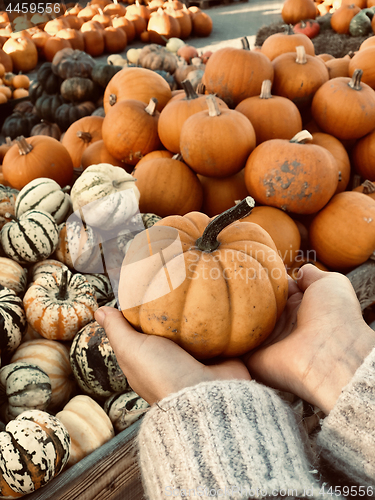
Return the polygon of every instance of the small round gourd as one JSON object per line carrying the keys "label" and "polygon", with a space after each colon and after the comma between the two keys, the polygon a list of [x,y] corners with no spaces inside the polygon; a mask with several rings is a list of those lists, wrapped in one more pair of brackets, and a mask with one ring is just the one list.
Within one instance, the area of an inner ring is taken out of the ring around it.
{"label": "small round gourd", "polygon": [[38,278],[29,288],[24,297],[24,305],[28,323],[41,335],[45,338],[53,340],[71,340],[77,332],[94,318],[94,313],[98,306],[95,295],[95,291],[82,274],[74,274],[67,270],[62,270],[61,274],[46,274]]}
{"label": "small round gourd", "polygon": [[61,224],[66,218],[70,212],[72,207],[72,203],[69,195],[62,189],[58,183],[51,179],[47,178],[38,178],[27,184],[19,193],[16,200],[15,209],[15,215],[18,218],[24,213],[31,209],[42,210],[47,212],[52,215],[56,223],[57,224]]}
{"label": "small round gourd", "polygon": [[22,294],[26,290],[27,282],[27,270],[19,264],[13,260],[5,257],[0,257],[0,285],[1,285],[14,291],[18,294]]}
{"label": "small round gourd", "polygon": [[48,258],[54,251],[57,245],[59,232],[53,216],[46,212],[41,210],[29,210],[21,215],[19,219],[12,220],[3,227],[1,231],[0,237],[4,252],[10,258],[15,260],[20,263],[34,263]]}
{"label": "small round gourd", "polygon": [[110,396],[118,392],[122,392],[130,388],[129,387],[127,380],[118,363],[114,352],[111,346],[104,330],[95,320],[80,330],[73,340],[70,351],[70,361],[75,378],[81,390],[92,397],[104,400]]}
{"label": "small round gourd", "polygon": [[104,410],[108,415],[113,425],[116,432],[120,432],[127,428],[144,415],[148,410],[150,406],[146,401],[133,391],[127,391],[129,392],[115,394],[106,400],[104,406]]}
{"label": "small round gourd", "polygon": [[84,275],[88,282],[91,284],[95,291],[96,297],[99,307],[104,305],[114,299],[114,294],[111,283],[109,279],[105,274],[101,274],[97,273],[98,274],[88,274]]}
{"label": "small round gourd", "polygon": [[31,282],[35,281],[39,277],[45,274],[60,273],[62,269],[67,269],[67,266],[61,262],[57,260],[51,259],[47,259],[37,263],[32,266],[30,270],[30,274]]}
{"label": "small round gourd", "polygon": [[0,369],[0,391],[6,395],[7,402],[2,405],[2,416],[5,422],[9,422],[23,412],[31,409],[46,410],[50,402],[52,393],[51,383],[48,375],[37,365],[24,362],[17,362],[6,365]]}
{"label": "small round gourd", "polygon": [[60,412],[56,414],[56,418],[65,426],[68,431],[71,438],[70,457],[68,463],[70,467],[114,437],[114,431],[113,426],[108,416],[98,403],[88,396],[84,395],[78,395],[71,399]]}
{"label": "small round gourd", "polygon": [[0,447],[2,451],[0,459],[1,474],[0,483],[0,495],[7,498],[18,497],[32,492],[44,486],[62,471],[68,461],[70,453],[70,436],[64,425],[55,417],[43,411],[37,410],[29,410],[24,412],[15,419],[9,422],[4,431],[0,433]]}
{"label": "small round gourd", "polygon": [[72,188],[71,195],[74,212],[86,207],[81,212],[87,224],[107,230],[110,230],[123,223],[137,212],[140,195],[138,188],[135,185],[135,179],[123,169],[109,164],[99,164],[88,167],[77,180]]}
{"label": "small round gourd", "polygon": [[26,331],[27,327],[26,317],[22,301],[13,290],[0,286],[0,322],[1,354],[2,358],[7,357],[17,349],[21,342],[23,336]]}

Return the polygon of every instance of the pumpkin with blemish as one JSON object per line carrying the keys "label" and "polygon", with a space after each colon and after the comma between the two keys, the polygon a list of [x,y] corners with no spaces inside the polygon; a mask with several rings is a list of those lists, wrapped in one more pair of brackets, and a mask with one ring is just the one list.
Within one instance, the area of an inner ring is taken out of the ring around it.
{"label": "pumpkin with blemish", "polygon": [[126,319],[140,332],[169,338],[200,360],[219,356],[230,357],[242,355],[261,344],[272,331],[286,304],[288,287],[285,267],[269,234],[257,224],[240,222],[241,218],[248,215],[254,205],[254,201],[250,196],[237,205],[210,221],[209,217],[199,212],[192,212],[183,216],[172,216],[164,218],[149,229],[137,235],[127,251],[121,271],[118,295],[120,308]]}
{"label": "pumpkin with blemish", "polygon": [[0,433],[0,446],[2,450],[2,461],[0,479],[0,497],[13,498],[20,497],[39,489],[48,483],[62,471],[68,461],[70,453],[70,436],[64,425],[55,417],[46,412],[38,410],[29,410],[24,412],[15,419],[9,422],[4,431]]}
{"label": "pumpkin with blemish", "polygon": [[73,373],[80,388],[84,393],[96,398],[104,400],[110,396],[118,392],[122,392],[130,388],[129,387],[127,380],[119,365],[115,354],[109,342],[104,329],[95,321],[89,324],[80,330],[74,338],[70,350],[70,362],[72,367]]}
{"label": "pumpkin with blemish", "polygon": [[0,369],[0,393],[5,396],[5,401],[1,406],[1,412],[3,420],[7,422],[15,418],[24,411],[33,409],[45,411],[50,403],[52,392],[51,383],[47,374],[37,365],[24,362],[16,362],[8,364]]}
{"label": "pumpkin with blemish", "polygon": [[338,170],[335,158],[326,148],[304,142],[313,138],[308,131],[301,131],[292,140],[273,139],[260,144],[251,154],[246,162],[245,173],[245,181],[248,191],[260,204],[272,206],[290,212],[302,214],[312,214],[317,212],[326,205],[335,192],[339,181]]}
{"label": "pumpkin with blemish", "polygon": [[60,274],[47,274],[38,278],[33,283],[26,292],[23,300],[28,323],[43,337],[52,340],[71,340],[77,332],[94,318],[94,313],[98,307],[94,289],[87,281],[83,275],[77,274],[73,275],[70,271],[63,269]]}

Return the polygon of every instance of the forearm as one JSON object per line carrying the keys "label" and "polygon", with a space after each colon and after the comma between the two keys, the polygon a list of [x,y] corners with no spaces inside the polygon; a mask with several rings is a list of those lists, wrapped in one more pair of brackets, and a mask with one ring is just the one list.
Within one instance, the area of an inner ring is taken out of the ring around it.
{"label": "forearm", "polygon": [[330,464],[333,468],[358,485],[366,487],[373,486],[375,495],[375,371],[375,350],[374,348],[359,368],[350,382],[343,390],[330,414],[325,419],[318,440],[321,459]]}
{"label": "forearm", "polygon": [[222,381],[205,383],[181,391],[163,400],[158,407],[154,406],[143,420],[138,439],[140,464],[142,470],[145,490],[149,499],[158,500],[171,497],[179,491],[195,492],[197,496],[206,489],[224,492],[222,497],[237,499],[250,497],[249,490],[253,491],[252,497],[263,498],[265,491],[275,499],[280,490],[293,490],[294,497],[304,498],[304,489],[314,487],[314,495],[305,498],[322,498],[304,450],[302,439],[292,411],[273,390],[252,381]]}

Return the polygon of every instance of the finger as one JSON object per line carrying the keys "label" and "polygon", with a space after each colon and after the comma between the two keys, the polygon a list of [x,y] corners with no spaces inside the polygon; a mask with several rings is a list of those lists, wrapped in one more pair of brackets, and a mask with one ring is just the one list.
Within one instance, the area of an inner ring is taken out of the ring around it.
{"label": "finger", "polygon": [[299,289],[304,292],[309,286],[315,282],[321,279],[325,276],[327,276],[327,272],[319,269],[313,264],[304,264],[298,272],[296,281]]}
{"label": "finger", "polygon": [[288,274],[288,298],[289,298],[296,293],[300,293],[300,290],[295,280],[293,280]]}

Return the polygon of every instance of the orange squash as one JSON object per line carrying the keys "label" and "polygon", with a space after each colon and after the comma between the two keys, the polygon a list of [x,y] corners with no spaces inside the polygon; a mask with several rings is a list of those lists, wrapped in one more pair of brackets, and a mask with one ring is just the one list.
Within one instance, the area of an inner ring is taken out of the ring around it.
{"label": "orange squash", "polygon": [[271,61],[281,54],[291,52],[295,52],[297,46],[304,46],[307,55],[315,56],[315,49],[312,41],[307,35],[300,33],[294,33],[293,29],[288,28],[284,33],[275,33],[267,38],[262,45],[261,52],[268,57]]}
{"label": "orange squash", "polygon": [[359,13],[362,9],[353,3],[346,5],[344,4],[336,10],[333,13],[331,17],[331,28],[336,32],[342,34],[349,34],[349,28],[350,22],[355,15]]}
{"label": "orange squash", "polygon": [[100,139],[95,141],[91,141],[84,150],[81,159],[81,166],[83,170],[84,170],[90,166],[96,164],[106,163],[114,166],[118,166],[124,168],[128,171],[132,171],[134,167],[126,164],[115,158],[110,154],[106,148],[102,139]]}
{"label": "orange squash", "polygon": [[102,126],[104,119],[98,116],[87,116],[89,117],[84,117],[76,121],[67,129],[61,142],[65,146],[71,157],[73,164],[73,168],[80,168],[82,156],[85,150],[93,143],[102,139]]}
{"label": "orange squash", "polygon": [[2,50],[10,56],[12,60],[13,64],[13,70],[17,72],[23,71],[22,72],[26,73],[32,70],[36,67],[38,60],[38,54],[37,49],[34,43],[31,39],[27,38],[20,37],[18,38],[10,38],[3,44]]}
{"label": "orange squash", "polygon": [[[166,217],[149,229],[136,236],[127,253],[122,267],[119,286],[119,302],[123,315],[137,329],[146,333],[165,337],[174,341],[198,359],[206,359],[218,356],[239,356],[259,345],[272,331],[276,321],[284,309],[287,298],[287,281],[285,267],[270,236],[257,224],[238,222],[239,218],[248,215],[255,202],[248,197],[237,205],[212,221],[204,214],[195,212],[182,216]],[[164,256],[159,265],[155,265],[156,259],[147,260],[150,254],[150,245]],[[165,278],[163,264],[168,270],[173,289],[164,286]],[[142,263],[142,268],[134,273],[136,266],[130,266],[134,258]],[[181,248],[175,246],[177,236],[181,242]],[[161,296],[161,285],[166,292]]]}
{"label": "orange squash", "polygon": [[315,19],[317,15],[317,10],[315,4],[312,0],[286,0],[283,5],[281,13],[282,18],[285,23],[294,25],[302,20],[311,19]]}

